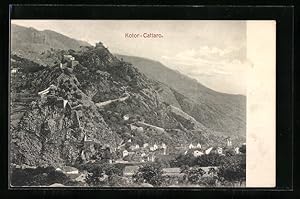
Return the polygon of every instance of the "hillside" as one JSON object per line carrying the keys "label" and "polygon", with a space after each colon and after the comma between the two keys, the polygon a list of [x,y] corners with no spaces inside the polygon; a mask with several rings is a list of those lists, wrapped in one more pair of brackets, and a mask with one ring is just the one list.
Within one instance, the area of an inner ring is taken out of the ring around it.
{"label": "hillside", "polygon": [[[91,150],[91,156],[82,155],[85,145],[86,139],[101,146],[108,145],[113,149],[130,139],[132,144],[155,143],[165,142],[171,149],[182,144],[186,145],[191,142],[200,142],[204,146],[223,145],[225,136],[211,130],[188,114],[178,108],[171,106],[163,100],[159,92],[159,83],[148,78],[131,64],[118,59],[109,52],[102,44],[99,43],[94,47],[69,53],[79,62],[73,66],[64,66],[57,64],[51,67],[34,67],[35,70],[25,65],[34,65],[31,61],[15,56],[12,63],[12,68],[20,68],[17,73],[12,74],[12,103],[11,114],[16,117],[11,117],[12,149],[12,162],[16,164],[25,164],[34,166],[45,165],[73,165],[81,159],[88,159],[97,152]],[[125,120],[124,115],[130,115],[130,120]]]}
{"label": "hillside", "polygon": [[56,32],[48,30],[39,31],[33,28],[29,28],[13,24],[11,24],[11,50],[12,54],[15,54],[21,57],[29,58],[30,60],[34,61],[39,64],[44,65],[53,65],[51,58],[53,55],[52,51],[55,49],[66,50],[72,49],[73,50],[79,50],[81,46],[91,46],[89,43],[70,38],[66,36]]}
{"label": "hillside", "polygon": [[[168,103],[180,108],[187,113],[194,117],[198,121],[202,123],[207,127],[213,130],[223,132],[228,135],[245,137],[246,107],[246,97],[241,95],[235,95],[217,92],[204,86],[197,81],[167,67],[156,61],[140,57],[120,55],[116,55],[118,58],[131,63],[147,76],[152,79],[162,83],[162,88],[160,91]],[[172,94],[170,91],[171,88]]]}
{"label": "hillside", "polygon": [[[38,165],[74,165],[78,160],[83,158],[81,154],[84,149],[84,140],[89,140],[103,146],[108,145],[114,149],[122,143],[131,140],[132,144],[155,143],[165,142],[170,149],[180,145],[187,145],[191,142],[198,142],[205,146],[224,146],[224,138],[229,135],[236,144],[245,142],[245,117],[246,97],[238,95],[232,95],[216,92],[202,85],[196,81],[164,66],[158,62],[137,57],[113,56],[100,41],[94,48],[87,43],[72,39],[52,31],[38,31],[32,28],[28,28],[12,25],[12,45],[11,68],[18,71],[11,75],[11,123],[13,162],[17,164]],[[61,64],[64,60],[64,55],[74,56],[76,64],[70,66]],[[50,88],[50,94],[42,95],[37,93],[47,93]],[[130,116],[128,121],[123,118]]]}

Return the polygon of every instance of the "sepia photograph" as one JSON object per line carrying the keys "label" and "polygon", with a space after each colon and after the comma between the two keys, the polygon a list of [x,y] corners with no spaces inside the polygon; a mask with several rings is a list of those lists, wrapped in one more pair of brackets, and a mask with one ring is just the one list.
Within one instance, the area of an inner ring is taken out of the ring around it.
{"label": "sepia photograph", "polygon": [[[249,119],[256,119],[255,124],[260,124],[255,114],[248,116],[249,110],[254,111],[258,107],[247,105],[248,98],[253,99],[249,85],[253,64],[247,55],[256,49],[249,50],[246,20],[78,20],[44,20],[11,20],[10,29],[10,90],[9,175],[11,187],[179,187],[212,188],[221,187],[245,187],[248,180],[246,169],[254,163],[259,166],[259,154],[268,155],[268,151],[263,146],[254,148],[261,151],[252,153],[252,161],[248,162],[248,143],[260,137],[251,136],[248,141]],[[260,173],[273,171],[273,167],[265,167],[262,160]],[[272,104],[272,98],[266,93],[264,102]],[[265,158],[266,162],[272,163],[273,159]],[[267,146],[269,141],[260,140]],[[260,133],[253,128],[251,132]]]}

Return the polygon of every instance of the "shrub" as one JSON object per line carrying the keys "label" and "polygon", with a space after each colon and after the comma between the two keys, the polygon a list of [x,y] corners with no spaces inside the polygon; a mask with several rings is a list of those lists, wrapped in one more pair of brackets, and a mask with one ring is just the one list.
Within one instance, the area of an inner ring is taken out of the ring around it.
{"label": "shrub", "polygon": [[203,167],[212,166],[219,166],[222,162],[222,158],[223,160],[224,156],[221,156],[217,154],[210,154],[202,156],[196,158],[194,164],[195,165]]}
{"label": "shrub", "polygon": [[218,171],[218,176],[219,176],[221,181],[228,181],[232,182],[237,181],[241,182],[246,180],[246,159],[245,155],[236,155],[234,156],[228,156],[225,158],[224,158]]}
{"label": "shrub", "polygon": [[172,167],[180,167],[185,165],[189,166],[193,166],[194,165],[195,157],[191,154],[189,154],[185,155],[181,154],[175,158],[175,160],[170,163]]}
{"label": "shrub", "polygon": [[190,168],[186,168],[183,170],[182,171],[185,175],[185,177],[184,177],[189,183],[194,184],[199,184],[201,183],[201,179],[202,177],[205,173],[206,172],[202,169],[198,167],[192,167]]}
{"label": "shrub", "polygon": [[163,180],[162,174],[163,174],[162,168],[160,165],[156,164],[148,164],[141,167],[139,169],[133,176],[134,181],[138,183],[143,183],[145,182],[150,184],[154,186],[158,186],[162,184]]}
{"label": "shrub", "polygon": [[239,150],[241,153],[246,154],[246,145],[242,145]]}
{"label": "shrub", "polygon": [[156,164],[158,164],[163,168],[167,168],[172,167],[170,165],[170,161],[164,158],[158,157],[160,158],[156,158],[155,160]]}
{"label": "shrub", "polygon": [[98,163],[91,164],[86,164],[81,166],[79,169],[89,171],[87,172],[92,173],[87,176],[87,178],[86,182],[91,186],[103,186],[108,185],[109,187],[112,183],[111,180],[116,178],[116,176],[121,176],[123,173],[122,168],[116,166],[111,164],[105,163],[100,164]]}

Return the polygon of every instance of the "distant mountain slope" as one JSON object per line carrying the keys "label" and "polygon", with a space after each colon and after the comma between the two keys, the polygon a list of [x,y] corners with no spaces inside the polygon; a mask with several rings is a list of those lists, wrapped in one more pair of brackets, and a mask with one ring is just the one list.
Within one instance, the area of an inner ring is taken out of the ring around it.
{"label": "distant mountain slope", "polygon": [[66,36],[56,32],[49,30],[39,31],[33,28],[29,28],[13,24],[11,26],[11,50],[13,54],[17,54],[18,56],[23,57],[30,58],[31,60],[43,65],[47,65],[52,62],[50,60],[48,64],[48,62],[46,58],[52,55],[45,53],[53,49],[68,50],[70,49],[75,50],[79,50],[81,46],[91,46],[89,43],[82,41],[70,38]]}
{"label": "distant mountain slope", "polygon": [[147,76],[168,86],[174,90],[173,94],[176,98],[177,102],[175,104],[171,103],[173,105],[178,107],[179,103],[182,110],[189,114],[209,128],[216,131],[226,132],[230,135],[240,135],[245,137],[246,117],[246,97],[241,95],[234,95],[217,92],[204,86],[197,81],[171,69],[156,61],[144,58],[131,56],[119,55],[115,55],[119,58],[131,63]]}

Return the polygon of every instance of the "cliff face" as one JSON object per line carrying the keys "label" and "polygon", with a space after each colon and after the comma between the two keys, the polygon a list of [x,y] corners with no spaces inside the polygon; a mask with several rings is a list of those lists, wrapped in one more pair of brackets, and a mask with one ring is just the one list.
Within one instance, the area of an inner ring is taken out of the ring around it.
{"label": "cliff face", "polygon": [[[83,140],[85,136],[88,139],[96,141],[101,144],[108,144],[112,147],[116,147],[116,144],[119,138],[116,134],[112,132],[103,119],[102,115],[98,111],[92,100],[79,89],[80,84],[77,79],[73,74],[67,74],[59,68],[54,68],[50,69],[45,69],[32,76],[28,74],[21,74],[28,77],[27,82],[30,82],[34,89],[32,90],[23,85],[22,92],[26,91],[28,94],[37,97],[26,107],[27,109],[17,125],[12,130],[12,161],[18,164],[36,165],[55,165],[74,164],[78,158],[83,148]],[[46,89],[46,85],[52,87],[47,94],[40,96],[35,96],[37,92]]]}

